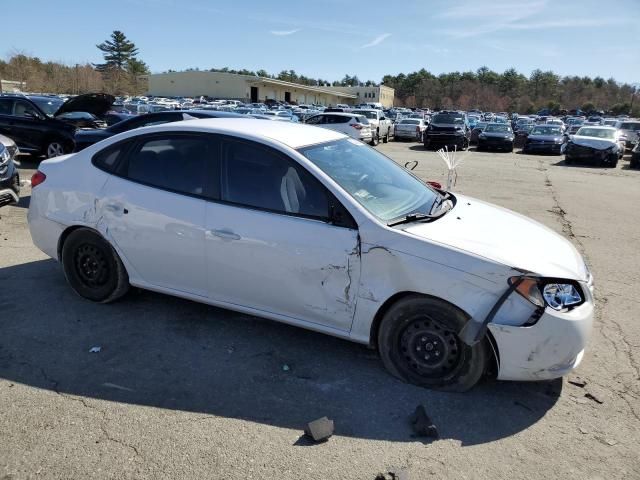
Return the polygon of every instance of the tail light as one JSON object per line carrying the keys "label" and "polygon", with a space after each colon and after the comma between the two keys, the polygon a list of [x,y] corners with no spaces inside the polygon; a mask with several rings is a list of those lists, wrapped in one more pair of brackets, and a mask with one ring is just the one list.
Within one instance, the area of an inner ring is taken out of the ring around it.
{"label": "tail light", "polygon": [[350,126],[358,130],[360,130],[364,127],[360,124],[350,124]]}
{"label": "tail light", "polygon": [[40,171],[38,170],[32,175],[31,180],[31,187],[33,188],[44,182],[46,179],[46,175]]}

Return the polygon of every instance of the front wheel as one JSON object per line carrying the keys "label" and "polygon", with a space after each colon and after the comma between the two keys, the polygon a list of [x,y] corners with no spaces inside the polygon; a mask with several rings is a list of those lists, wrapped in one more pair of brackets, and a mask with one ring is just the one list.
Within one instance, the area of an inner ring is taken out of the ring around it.
{"label": "front wheel", "polygon": [[383,143],[388,143],[389,141],[390,136],[389,129],[388,129],[386,134],[383,138]]}
{"label": "front wheel", "polygon": [[64,273],[71,287],[82,297],[97,302],[106,303],[116,300],[125,294],[129,288],[129,279],[125,268],[115,250],[97,233],[84,227],[72,232],[65,241],[62,248],[62,262]]}
{"label": "front wheel", "polygon": [[464,313],[448,303],[436,299],[415,295],[400,301],[391,307],[382,320],[378,334],[378,348],[383,364],[391,374],[409,383],[424,387],[450,391],[465,391],[470,389],[480,380],[489,363],[490,355],[486,341],[481,341],[470,347],[461,341],[458,334],[467,321]]}
{"label": "front wheel", "polygon": [[65,147],[64,143],[58,140],[54,140],[47,143],[44,150],[45,155],[48,159],[63,155],[68,152]]}

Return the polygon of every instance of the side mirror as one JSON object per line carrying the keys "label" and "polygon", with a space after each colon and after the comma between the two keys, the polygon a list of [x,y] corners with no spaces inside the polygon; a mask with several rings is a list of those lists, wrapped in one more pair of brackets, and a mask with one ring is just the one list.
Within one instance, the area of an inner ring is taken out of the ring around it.
{"label": "side mirror", "polygon": [[40,119],[41,117],[31,110],[26,110],[23,115],[28,118],[36,119]]}
{"label": "side mirror", "polygon": [[380,120],[386,120],[386,117],[382,116],[381,115]]}

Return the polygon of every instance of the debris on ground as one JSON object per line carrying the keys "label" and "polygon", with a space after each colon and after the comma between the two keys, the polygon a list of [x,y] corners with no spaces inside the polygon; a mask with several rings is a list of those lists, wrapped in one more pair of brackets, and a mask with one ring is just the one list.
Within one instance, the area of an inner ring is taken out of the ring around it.
{"label": "debris on ground", "polygon": [[89,349],[89,353],[99,353],[101,351],[101,347],[99,346],[94,346]]}
{"label": "debris on ground", "polygon": [[585,428],[581,427],[579,427],[579,429],[580,433],[584,434],[588,434],[589,432]]}
{"label": "debris on ground", "polygon": [[305,429],[305,435],[311,437],[314,441],[319,442],[328,440],[332,436],[334,432],[334,421],[329,419],[325,416],[313,421],[308,423]]}
{"label": "debris on ground", "polygon": [[614,446],[618,444],[619,443],[617,440],[609,438],[598,436],[594,437],[600,442],[606,445],[610,446]]}
{"label": "debris on ground", "polygon": [[599,404],[603,404],[605,402],[591,393],[585,393],[584,397],[593,401]]}
{"label": "debris on ground", "polygon": [[581,379],[578,378],[574,380],[568,380],[568,383],[571,384],[580,388],[584,388],[587,384],[587,382]]}
{"label": "debris on ground", "polygon": [[577,397],[576,397],[572,395],[569,398],[575,402],[581,404],[586,404],[588,403],[586,399],[585,398]]}
{"label": "debris on ground", "polygon": [[374,480],[409,480],[408,472],[403,469],[390,469],[385,473],[379,472],[375,477]]}
{"label": "debris on ground", "polygon": [[290,369],[289,365],[285,364],[282,366],[282,370],[285,371],[289,371]]}
{"label": "debris on ground", "polygon": [[420,437],[425,437],[438,438],[438,432],[436,427],[431,420],[426,411],[423,405],[418,405],[414,413],[411,415],[410,420],[415,436]]}

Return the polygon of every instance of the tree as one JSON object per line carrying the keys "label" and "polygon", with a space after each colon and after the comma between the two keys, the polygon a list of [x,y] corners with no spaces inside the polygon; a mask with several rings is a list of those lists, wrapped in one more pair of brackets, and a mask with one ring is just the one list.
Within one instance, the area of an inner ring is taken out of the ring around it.
{"label": "tree", "polygon": [[111,34],[110,39],[95,46],[102,51],[105,63],[94,65],[98,71],[104,71],[115,68],[119,70],[124,70],[131,59],[133,59],[138,55],[138,50],[134,43],[128,40],[123,32],[116,30]]}
{"label": "tree", "polygon": [[132,90],[135,93],[140,93],[143,89],[140,80],[141,75],[145,75],[149,72],[148,68],[144,62],[136,58],[138,54],[138,49],[133,42],[127,39],[123,32],[116,30],[111,34],[110,39],[95,46],[101,50],[105,61],[104,63],[95,65],[96,70],[102,73],[105,83],[105,89],[112,93],[119,94],[128,92]]}

